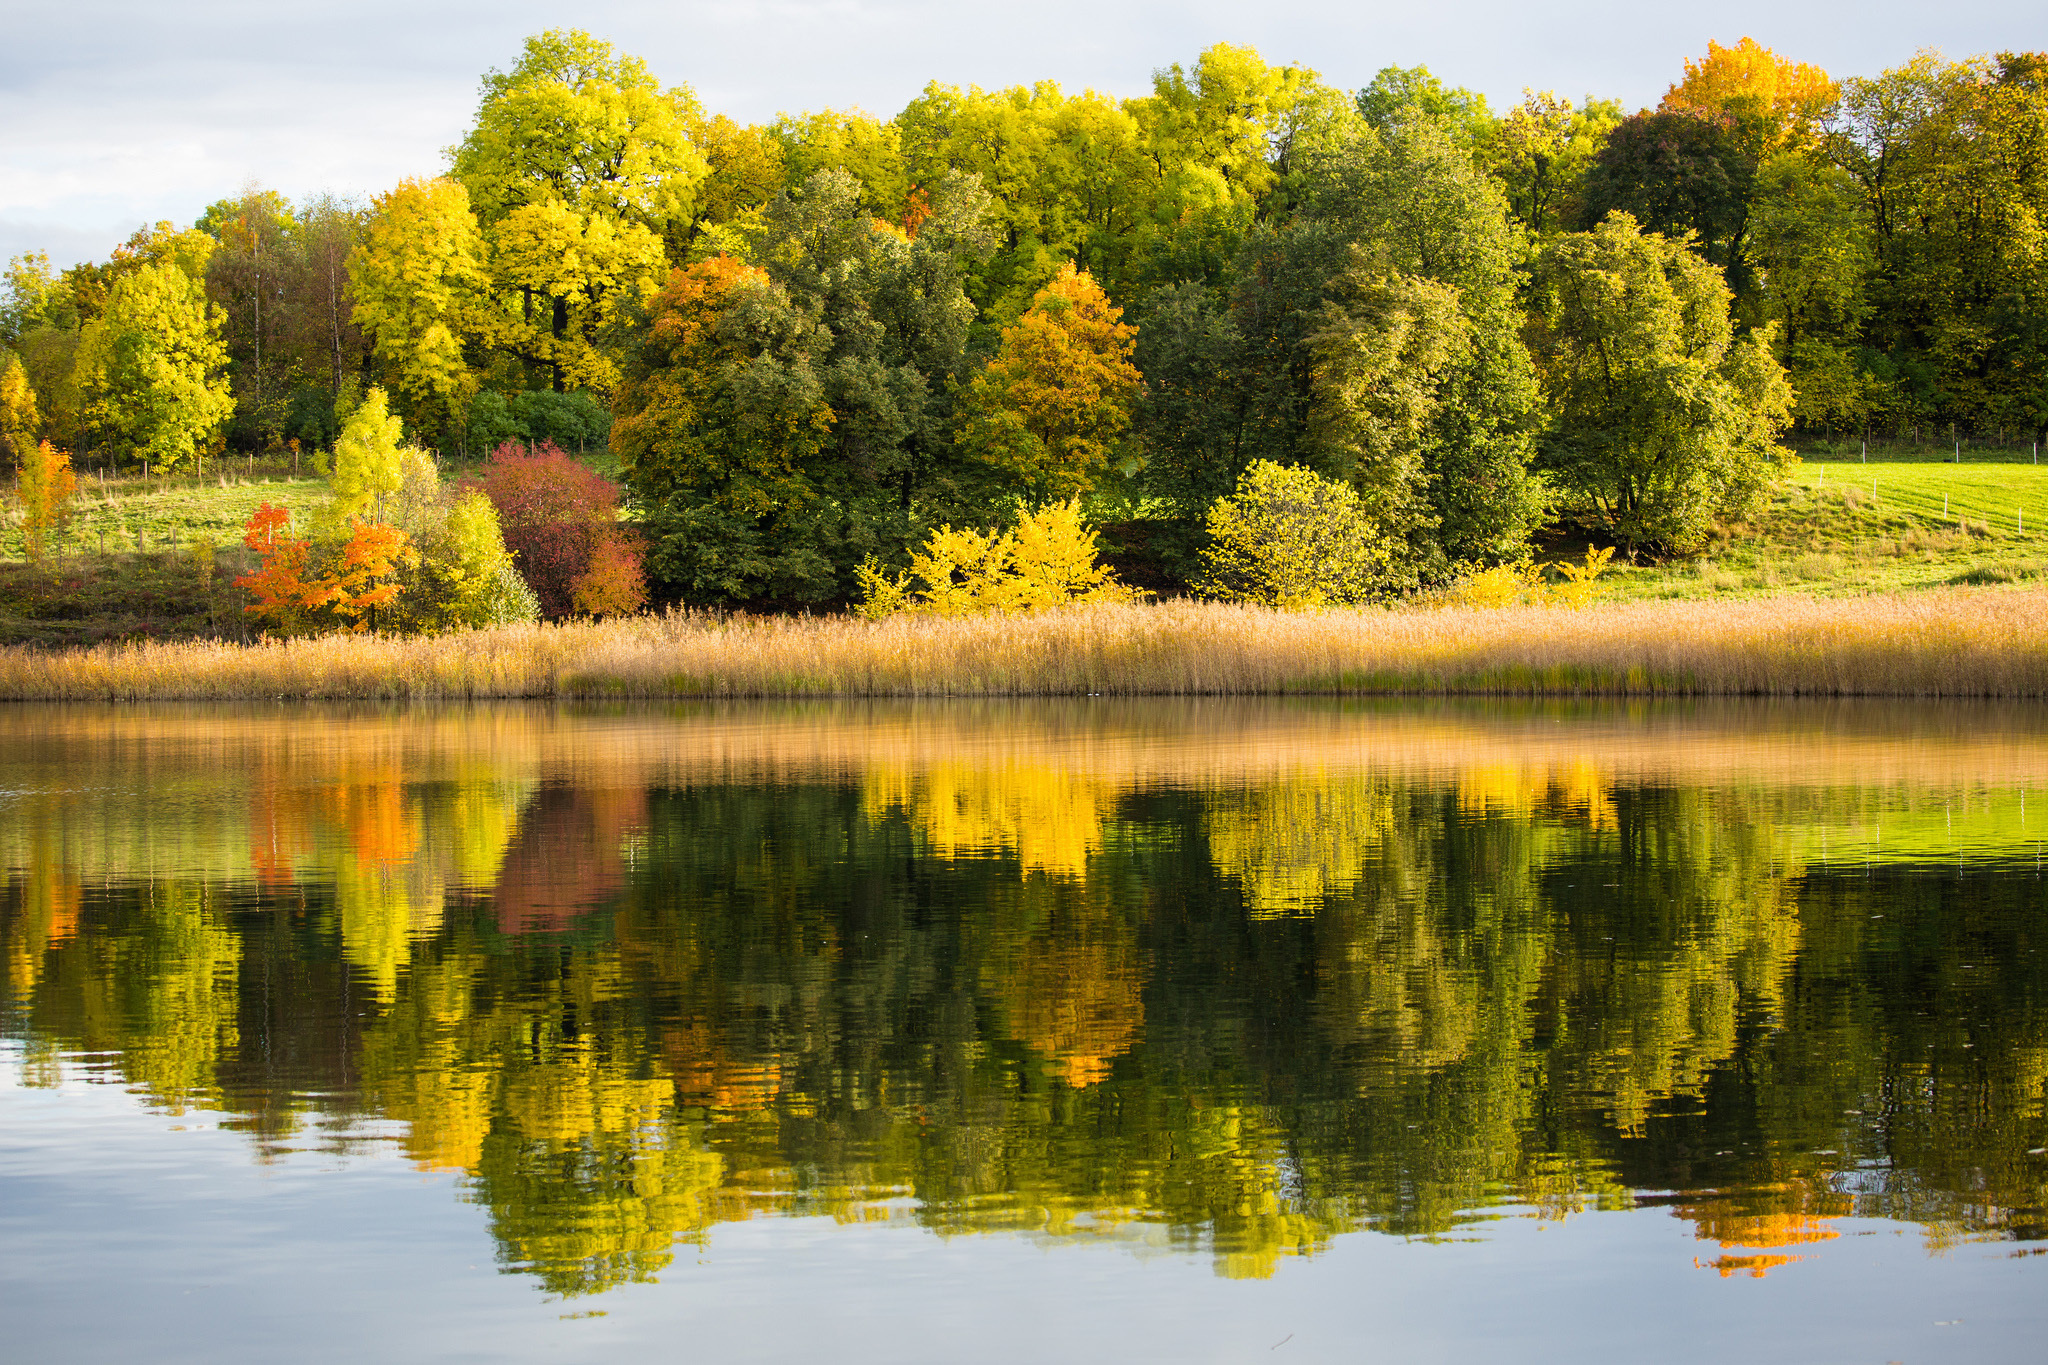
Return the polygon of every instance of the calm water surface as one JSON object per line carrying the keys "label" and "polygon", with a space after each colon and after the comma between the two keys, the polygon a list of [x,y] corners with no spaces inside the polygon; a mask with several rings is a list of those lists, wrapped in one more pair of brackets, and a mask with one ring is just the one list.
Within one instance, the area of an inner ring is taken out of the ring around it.
{"label": "calm water surface", "polygon": [[632,708],[12,708],[0,716],[0,1356],[10,1361],[472,1360],[1981,1361],[2039,1360],[2048,1323],[2048,709],[1885,705],[1490,706],[1081,701]]}

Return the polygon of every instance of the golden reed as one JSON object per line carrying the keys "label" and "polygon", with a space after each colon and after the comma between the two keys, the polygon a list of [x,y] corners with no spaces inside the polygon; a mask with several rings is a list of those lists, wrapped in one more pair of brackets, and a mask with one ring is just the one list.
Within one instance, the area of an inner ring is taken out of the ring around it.
{"label": "golden reed", "polygon": [[338,636],[247,645],[201,642],[110,645],[72,652],[0,651],[0,700],[124,700],[572,698],[1353,694],[1528,695],[1765,695],[2037,698],[2048,695],[2048,589],[1957,588],[1832,601],[1794,596],[1735,602],[1680,601],[1565,608],[1293,612],[1196,602],[1086,607],[1019,617],[897,617],[875,623],[840,617],[721,617],[688,611],[609,622],[503,628],[430,637]]}

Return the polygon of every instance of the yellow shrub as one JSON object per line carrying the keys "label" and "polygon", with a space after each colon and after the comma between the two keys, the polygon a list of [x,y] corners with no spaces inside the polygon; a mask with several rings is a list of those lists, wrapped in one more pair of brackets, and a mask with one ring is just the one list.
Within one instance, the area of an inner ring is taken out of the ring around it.
{"label": "yellow shrub", "polygon": [[1598,549],[1589,546],[1583,564],[1562,563],[1554,566],[1562,576],[1562,581],[1546,584],[1540,567],[1527,559],[1482,570],[1473,567],[1458,578],[1440,600],[1445,605],[1482,608],[1502,608],[1518,605],[1559,605],[1580,609],[1597,598],[1596,580],[1607,569],[1614,548]]}
{"label": "yellow shrub", "polygon": [[1548,593],[1537,566],[1525,560],[1515,563],[1498,565],[1488,569],[1468,572],[1455,582],[1444,597],[1448,605],[1483,608],[1501,608],[1526,603],[1539,605],[1548,600]]}
{"label": "yellow shrub", "polygon": [[1309,469],[1256,460],[1242,475],[1233,494],[1210,505],[1205,521],[1210,540],[1193,586],[1201,596],[1289,609],[1314,609],[1362,604],[1392,594],[1403,582],[1394,565],[1400,545],[1363,505],[1356,490],[1344,481],[1324,479]]}
{"label": "yellow shrub", "polygon": [[873,620],[904,612],[944,615],[1023,612],[1077,603],[1134,601],[1140,594],[1117,580],[1111,568],[1098,562],[1095,538],[1082,521],[1077,499],[1021,513],[1016,526],[1002,533],[940,527],[912,557],[908,571],[891,576],[871,557],[856,570],[863,595],[855,613]]}
{"label": "yellow shrub", "polygon": [[1597,550],[1589,543],[1583,564],[1561,563],[1555,566],[1564,579],[1551,588],[1554,600],[1573,609],[1579,609],[1597,597],[1599,591],[1595,582],[1608,567],[1614,551],[1613,546]]}

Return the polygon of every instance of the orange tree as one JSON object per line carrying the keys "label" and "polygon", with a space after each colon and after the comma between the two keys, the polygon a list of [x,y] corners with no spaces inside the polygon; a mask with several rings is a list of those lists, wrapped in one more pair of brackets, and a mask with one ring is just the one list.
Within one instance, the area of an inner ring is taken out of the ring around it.
{"label": "orange tree", "polygon": [[1121,322],[1121,314],[1089,274],[1068,263],[1035,298],[1018,323],[1003,330],[999,352],[971,381],[966,406],[966,444],[987,462],[1021,480],[1035,495],[1063,500],[1087,492],[1107,468],[1128,425],[1142,379],[1132,360],[1137,328]]}
{"label": "orange tree", "polygon": [[234,580],[256,599],[244,609],[250,614],[267,618],[291,634],[313,629],[323,622],[322,612],[330,612],[358,631],[375,625],[375,609],[393,602],[401,589],[395,579],[401,565],[415,556],[405,532],[380,522],[351,518],[349,539],[339,547],[332,569],[315,573],[315,546],[308,540],[290,535],[291,512],[266,502],[252,515],[245,527],[244,543],[262,557],[258,570]]}
{"label": "orange tree", "polygon": [[47,440],[24,452],[19,474],[17,495],[22,505],[24,539],[28,559],[40,562],[47,548],[47,538],[53,531],[60,535],[71,514],[71,500],[77,490],[68,452],[57,449]]}

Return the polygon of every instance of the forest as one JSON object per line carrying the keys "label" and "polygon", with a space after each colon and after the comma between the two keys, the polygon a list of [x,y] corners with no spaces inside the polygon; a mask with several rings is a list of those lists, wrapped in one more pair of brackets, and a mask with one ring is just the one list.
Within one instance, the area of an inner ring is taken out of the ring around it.
{"label": "forest", "polygon": [[[1228,43],[1157,71],[1146,95],[930,85],[892,118],[832,109],[742,126],[588,33],[559,29],[528,38],[516,66],[485,75],[475,117],[440,174],[405,180],[369,201],[246,188],[185,227],[157,222],[95,261],[56,271],[39,253],[9,261],[0,300],[0,443],[17,466],[23,550],[33,560],[82,470],[163,476],[239,460],[328,475],[321,506],[245,508],[251,608],[275,630],[331,625],[420,628],[631,611],[644,602],[824,610],[972,578],[975,556],[1027,557],[1032,535],[1104,533],[1151,568],[1136,586],[1283,605],[1386,600],[1519,563],[1561,531],[1647,555],[1691,553],[1782,482],[1800,443],[1949,440],[2027,445],[2048,435],[2048,54],[1917,55],[1892,70],[1840,79],[1745,40],[1686,62],[1655,109],[1531,90],[1506,111],[1417,67],[1389,67],[1355,93]],[[1230,572],[1316,557],[1302,583]],[[1272,533],[1291,516],[1322,528],[1306,540]]]}

